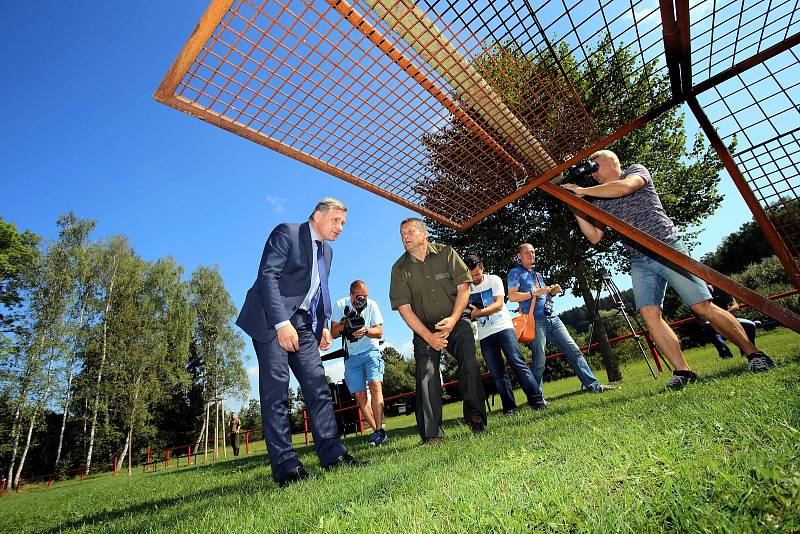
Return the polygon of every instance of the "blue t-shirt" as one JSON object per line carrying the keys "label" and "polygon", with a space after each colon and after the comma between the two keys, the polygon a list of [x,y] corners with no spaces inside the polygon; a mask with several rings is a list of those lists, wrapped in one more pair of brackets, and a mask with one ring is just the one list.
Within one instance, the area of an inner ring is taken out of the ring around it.
{"label": "blue t-shirt", "polygon": [[[346,341],[347,348],[350,355],[360,354],[375,349],[379,349],[379,339],[373,338],[366,335],[355,342]],[[367,297],[367,306],[362,310],[361,315],[365,320],[365,324],[368,329],[383,323],[382,315],[376,302]],[[337,300],[333,306],[331,315],[332,321],[339,323],[343,323],[344,310],[345,306],[353,307],[349,297]]]}
{"label": "blue t-shirt", "polygon": [[[519,292],[525,293],[545,286],[544,280],[541,274],[534,271],[529,271],[521,266],[517,266],[509,271],[507,278],[507,284],[509,289],[517,287]],[[545,309],[546,295],[537,296],[534,311],[534,318],[545,318]],[[530,309],[531,300],[526,300],[518,303],[520,307],[520,311],[525,314],[529,313]],[[536,283],[533,282],[535,277]]]}

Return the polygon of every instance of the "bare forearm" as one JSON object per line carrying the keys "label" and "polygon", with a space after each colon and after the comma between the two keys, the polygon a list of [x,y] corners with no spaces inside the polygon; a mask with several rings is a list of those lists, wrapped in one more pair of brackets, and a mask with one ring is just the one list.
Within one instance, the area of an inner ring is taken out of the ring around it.
{"label": "bare forearm", "polygon": [[427,341],[427,339],[431,332],[422,322],[410,306],[406,304],[398,307],[398,311],[403,319],[412,331]]}

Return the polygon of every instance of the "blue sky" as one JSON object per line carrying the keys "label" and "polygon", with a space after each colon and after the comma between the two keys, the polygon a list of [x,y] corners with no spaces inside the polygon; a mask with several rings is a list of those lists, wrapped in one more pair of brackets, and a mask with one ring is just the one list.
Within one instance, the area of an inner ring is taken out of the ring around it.
{"label": "blue sky", "polygon": [[[403,251],[399,237],[399,221],[413,212],[286,157],[155,102],[151,96],[206,7],[206,2],[46,2],[34,3],[13,2],[4,4],[4,37],[0,43],[0,74],[4,119],[0,134],[0,217],[48,238],[56,237],[56,216],[67,211],[99,221],[93,238],[119,234],[127,236],[138,253],[147,260],[171,255],[190,272],[200,265],[218,265],[237,308],[254,279],[265,238],[276,223],[304,221],[319,198],[332,195],[349,206],[346,228],[334,247],[331,287],[333,299],[346,296],[351,279],[364,279],[383,312],[385,340],[410,355],[410,331],[388,304],[389,269]],[[714,249],[721,239],[751,217],[726,175],[720,188],[727,199],[716,215],[706,221],[695,257]],[[249,367],[253,389],[249,396],[257,399],[254,354],[248,342]],[[556,306],[562,310],[580,304],[573,296],[564,296]],[[341,363],[334,363],[328,373],[335,378],[341,377]],[[631,285],[626,276],[617,280],[623,290]]]}

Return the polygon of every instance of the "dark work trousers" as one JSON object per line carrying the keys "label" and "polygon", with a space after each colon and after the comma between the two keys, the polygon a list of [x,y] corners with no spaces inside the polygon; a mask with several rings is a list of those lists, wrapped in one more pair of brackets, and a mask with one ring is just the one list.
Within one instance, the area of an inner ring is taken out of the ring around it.
{"label": "dark work trousers", "polygon": [[315,450],[322,466],[326,466],[347,451],[338,436],[338,428],[333,410],[332,400],[318,349],[318,341],[311,329],[311,317],[307,312],[299,311],[291,317],[291,323],[298,332],[300,351],[290,354],[280,347],[275,329],[271,329],[271,336],[266,344],[253,340],[259,364],[259,388],[264,437],[267,445],[273,478],[278,481],[290,470],[301,464],[292,447],[288,408],[288,390],[290,378],[290,366],[302,389],[310,421]]}
{"label": "dark work trousers", "polygon": [[237,432],[232,432],[231,431],[230,436],[231,448],[232,446],[234,456],[238,456],[239,454],[239,433]]}
{"label": "dark work trousers", "polygon": [[[441,352],[433,350],[421,337],[415,335],[413,341],[416,366],[416,419],[420,438],[443,437],[442,422],[442,390],[440,374]],[[485,395],[479,366],[476,359],[474,339],[470,322],[460,318],[448,337],[447,350],[458,362],[457,377],[459,381],[459,387],[463,400],[463,412],[465,420],[469,422],[473,416],[479,416],[486,423]]]}

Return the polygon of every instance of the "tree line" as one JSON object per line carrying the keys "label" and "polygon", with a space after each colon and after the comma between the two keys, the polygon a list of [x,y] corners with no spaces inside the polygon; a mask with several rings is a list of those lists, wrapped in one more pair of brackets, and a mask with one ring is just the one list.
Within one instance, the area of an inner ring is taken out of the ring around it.
{"label": "tree line", "polygon": [[94,465],[141,454],[140,447],[147,445],[162,446],[200,441],[206,433],[206,413],[210,404],[216,406],[224,398],[245,398],[249,387],[242,359],[244,343],[233,327],[236,310],[216,266],[198,266],[186,280],[184,270],[171,256],[147,262],[137,254],[125,236],[92,239],[96,223],[69,213],[58,217],[58,238],[49,242],[0,218],[0,454],[4,477],[14,486],[21,478],[78,467],[88,474]]}

